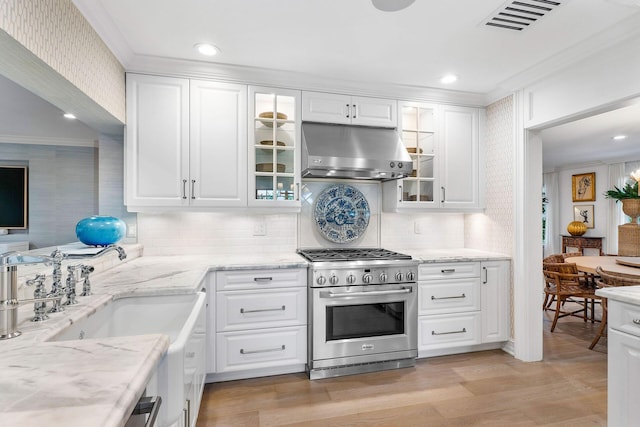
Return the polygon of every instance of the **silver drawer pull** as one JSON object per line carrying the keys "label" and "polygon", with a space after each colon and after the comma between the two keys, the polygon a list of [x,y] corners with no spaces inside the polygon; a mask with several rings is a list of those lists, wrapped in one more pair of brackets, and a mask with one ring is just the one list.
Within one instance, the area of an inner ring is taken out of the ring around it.
{"label": "silver drawer pull", "polygon": [[272,352],[281,351],[285,350],[285,345],[281,345],[281,347],[268,349],[256,350],[249,350],[249,351],[242,349],[240,349],[240,353],[243,354],[250,354],[261,353]]}
{"label": "silver drawer pull", "polygon": [[640,325],[640,319],[633,319],[633,323],[637,325]]}
{"label": "silver drawer pull", "polygon": [[267,312],[274,311],[285,311],[286,307],[285,305],[280,306],[282,307],[276,308],[261,309],[247,310],[243,309],[245,308],[240,308],[240,313],[244,314],[247,313]]}
{"label": "silver drawer pull", "polygon": [[439,297],[431,296],[431,300],[440,300],[451,299],[455,299],[466,298],[466,295],[463,293],[462,295],[456,296]]}
{"label": "silver drawer pull", "polygon": [[141,397],[140,399],[134,408],[131,415],[141,415],[150,414],[144,426],[149,427],[154,425],[162,402],[161,396],[154,396],[152,397]]}
{"label": "silver drawer pull", "polygon": [[443,269],[442,268],[441,273],[445,274],[446,273],[454,273],[456,271],[453,267],[453,269]]}
{"label": "silver drawer pull", "polygon": [[255,277],[254,280],[256,282],[268,282],[273,280],[273,278],[271,277]]}
{"label": "silver drawer pull", "polygon": [[463,329],[459,331],[443,332],[439,333],[434,331],[432,331],[432,335],[443,335],[454,334],[467,333],[466,328],[463,328]]}

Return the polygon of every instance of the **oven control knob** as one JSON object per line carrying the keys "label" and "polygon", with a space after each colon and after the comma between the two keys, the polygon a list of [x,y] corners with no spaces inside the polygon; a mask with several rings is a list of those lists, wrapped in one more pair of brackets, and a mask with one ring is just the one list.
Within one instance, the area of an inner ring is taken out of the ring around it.
{"label": "oven control knob", "polygon": [[329,279],[330,283],[333,285],[337,284],[339,280],[338,276],[334,275],[332,275]]}
{"label": "oven control knob", "polygon": [[400,272],[399,272],[395,274],[395,279],[398,281],[402,281],[404,277],[404,274]]}
{"label": "oven control knob", "polygon": [[362,279],[364,283],[369,284],[367,283],[371,283],[372,279],[372,275],[368,273],[364,274]]}
{"label": "oven control knob", "polygon": [[388,278],[388,277],[387,273],[383,272],[381,272],[379,278],[380,282],[386,282]]}
{"label": "oven control knob", "polygon": [[349,274],[346,278],[346,280],[348,284],[352,284],[355,283],[356,279],[356,276],[352,274]]}
{"label": "oven control knob", "polygon": [[321,275],[317,277],[316,282],[319,285],[324,285],[326,282],[326,278],[323,276]]}
{"label": "oven control knob", "polygon": [[414,276],[416,276],[414,272],[411,271],[407,273],[407,280],[411,281],[415,281],[416,277]]}

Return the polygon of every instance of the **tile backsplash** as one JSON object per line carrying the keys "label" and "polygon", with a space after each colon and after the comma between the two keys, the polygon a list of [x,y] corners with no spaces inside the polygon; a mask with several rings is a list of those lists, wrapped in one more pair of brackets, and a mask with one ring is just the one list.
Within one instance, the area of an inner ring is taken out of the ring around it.
{"label": "tile backsplash", "polygon": [[[299,244],[311,246],[317,243],[313,225],[307,220],[299,219],[296,213],[269,214],[176,212],[158,214],[138,213],[138,242],[144,244],[144,255],[210,254],[217,255],[292,252],[298,248]],[[365,243],[376,247],[375,240],[379,239],[382,247],[399,250],[417,248],[464,248],[464,214],[381,214],[380,236]],[[264,226],[267,235],[254,235]],[[301,235],[299,240],[298,229]]]}

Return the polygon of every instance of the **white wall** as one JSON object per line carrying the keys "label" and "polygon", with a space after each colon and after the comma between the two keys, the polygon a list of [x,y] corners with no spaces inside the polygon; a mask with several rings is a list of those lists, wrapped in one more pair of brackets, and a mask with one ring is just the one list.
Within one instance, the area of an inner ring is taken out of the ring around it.
{"label": "white wall", "polygon": [[[604,198],[603,193],[610,188],[608,172],[608,165],[598,165],[596,166],[586,166],[574,168],[569,168],[558,171],[558,185],[559,189],[558,194],[559,219],[558,223],[560,227],[559,232],[561,234],[552,237],[556,238],[557,248],[561,251],[561,235],[569,235],[566,228],[571,221],[574,221],[574,207],[594,205],[594,224],[595,228],[586,230],[585,237],[603,237],[603,248],[606,248],[607,227],[609,211],[609,200]],[[595,193],[597,199],[593,202],[572,202],[572,175],[586,173],[595,172],[596,176],[596,188]]]}

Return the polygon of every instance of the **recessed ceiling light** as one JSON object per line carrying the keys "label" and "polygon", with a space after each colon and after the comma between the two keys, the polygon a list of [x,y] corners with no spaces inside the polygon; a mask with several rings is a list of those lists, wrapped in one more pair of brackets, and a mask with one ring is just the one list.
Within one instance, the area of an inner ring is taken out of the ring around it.
{"label": "recessed ceiling light", "polygon": [[213,56],[217,55],[220,51],[217,47],[211,44],[205,43],[199,43],[194,46],[202,55],[209,56]]}
{"label": "recessed ceiling light", "polygon": [[68,119],[76,119],[76,116],[74,114],[70,113],[66,113],[62,116]]}
{"label": "recessed ceiling light", "polygon": [[617,135],[611,138],[614,140],[623,140],[627,138],[627,136],[625,135]]}
{"label": "recessed ceiling light", "polygon": [[440,79],[440,82],[444,84],[450,84],[455,82],[459,79],[458,78],[456,75],[452,74],[447,74]]}

